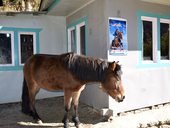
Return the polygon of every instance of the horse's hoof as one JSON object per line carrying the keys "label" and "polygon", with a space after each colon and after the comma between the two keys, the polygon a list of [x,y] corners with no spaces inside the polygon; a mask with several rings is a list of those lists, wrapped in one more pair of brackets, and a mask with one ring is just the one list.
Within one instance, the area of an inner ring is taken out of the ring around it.
{"label": "horse's hoof", "polygon": [[62,121],[63,125],[64,123],[64,128],[69,128],[69,119],[64,118]]}
{"label": "horse's hoof", "polygon": [[43,124],[42,120],[37,120],[38,125],[39,124]]}
{"label": "horse's hoof", "polygon": [[76,125],[76,128],[82,128],[81,124],[80,123]]}
{"label": "horse's hoof", "polygon": [[72,120],[75,124],[76,128],[80,128],[80,122],[78,117],[73,117]]}
{"label": "horse's hoof", "polygon": [[64,124],[64,128],[69,128],[69,124]]}

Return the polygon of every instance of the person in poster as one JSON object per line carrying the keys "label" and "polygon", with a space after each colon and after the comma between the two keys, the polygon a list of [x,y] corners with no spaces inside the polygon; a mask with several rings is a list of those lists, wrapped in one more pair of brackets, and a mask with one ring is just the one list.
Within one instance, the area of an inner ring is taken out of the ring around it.
{"label": "person in poster", "polygon": [[110,54],[126,54],[127,52],[127,33],[126,20],[124,19],[113,18],[109,18],[109,32],[110,48]]}

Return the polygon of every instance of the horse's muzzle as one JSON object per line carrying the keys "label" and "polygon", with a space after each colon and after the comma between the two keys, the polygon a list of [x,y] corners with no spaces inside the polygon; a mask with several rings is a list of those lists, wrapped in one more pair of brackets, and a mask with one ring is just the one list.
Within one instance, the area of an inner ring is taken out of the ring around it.
{"label": "horse's muzzle", "polygon": [[117,102],[123,102],[123,101],[125,98],[125,96],[123,96],[117,100],[119,101]]}

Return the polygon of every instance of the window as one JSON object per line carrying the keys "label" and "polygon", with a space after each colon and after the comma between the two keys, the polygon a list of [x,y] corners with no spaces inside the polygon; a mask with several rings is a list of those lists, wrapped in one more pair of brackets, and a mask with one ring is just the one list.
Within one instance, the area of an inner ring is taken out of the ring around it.
{"label": "window", "polygon": [[152,17],[148,17],[142,16],[141,21],[142,19],[142,45],[143,43],[142,47],[142,51],[143,61],[146,62],[150,62],[148,61],[155,63],[157,63],[158,59],[157,58],[157,51],[158,47],[157,40],[157,19]]}
{"label": "window", "polygon": [[32,55],[36,53],[36,47],[35,43],[36,45],[35,38],[35,33],[19,33],[19,64],[22,65],[23,65],[28,58]]}
{"label": "window", "polygon": [[72,52],[76,52],[76,45],[75,47],[76,43],[75,44],[76,36],[76,32],[74,28],[71,32],[71,50]]}
{"label": "window", "polygon": [[22,70],[22,67],[25,62],[32,54],[39,53],[39,32],[43,29],[31,28],[21,28],[5,27],[1,26],[0,29],[0,71],[18,70]]}
{"label": "window", "polygon": [[80,27],[80,42],[81,54],[85,55],[85,25],[84,25]]}
{"label": "window", "polygon": [[138,17],[138,44],[139,52],[138,50],[139,56],[139,66],[146,67],[153,67],[170,66],[170,16],[163,15],[150,13],[142,12],[140,11],[137,13]]}
{"label": "window", "polygon": [[152,43],[153,43],[152,40],[152,22],[150,21],[143,21],[143,59],[146,60],[153,60],[153,55],[152,52],[153,54],[153,50]]}
{"label": "window", "polygon": [[76,32],[75,27],[71,27],[73,28],[69,28],[68,31],[68,52],[76,52]]}
{"label": "window", "polygon": [[0,31],[0,66],[10,66],[14,65],[14,45],[13,38],[13,34],[12,32]]}
{"label": "window", "polygon": [[77,52],[78,54],[82,54],[85,55],[86,54],[85,49],[86,51],[85,42],[86,42],[85,37],[85,22],[82,22],[76,25],[76,30],[77,34],[76,32],[77,36]]}
{"label": "window", "polygon": [[170,20],[162,19],[160,21],[160,48],[161,60],[169,60],[170,58],[170,47],[169,42],[170,44],[170,40],[169,36],[170,38],[170,31],[169,33],[170,29],[170,26],[169,28],[170,24]]}
{"label": "window", "polygon": [[73,24],[69,25],[69,27],[67,28],[68,36],[67,34],[68,38],[68,49],[69,53],[70,51],[74,52],[78,54],[81,54],[86,55],[87,53],[87,18],[85,17],[83,18],[82,18],[77,21]]}

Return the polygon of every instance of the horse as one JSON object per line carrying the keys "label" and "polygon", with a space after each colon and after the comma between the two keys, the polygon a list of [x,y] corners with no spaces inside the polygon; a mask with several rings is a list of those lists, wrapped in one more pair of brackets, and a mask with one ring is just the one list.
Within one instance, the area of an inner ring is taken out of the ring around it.
{"label": "horse", "polygon": [[83,56],[84,55],[80,55],[73,53],[66,53],[58,55],[36,54],[31,56],[25,63],[23,69],[24,81],[23,79],[22,100],[22,112],[33,117],[33,119],[40,123],[43,123],[37,112],[35,106],[35,98],[40,89],[45,89],[51,91],[59,90],[63,90],[64,94],[64,101],[65,113],[62,121],[64,125],[64,128],[68,128],[69,124],[68,113],[71,107],[72,102],[73,103],[74,113],[71,120],[75,123],[76,128],[79,128],[80,122],[78,115],[78,110],[79,98],[81,93],[85,87],[87,83],[95,82],[99,82],[103,90],[118,102],[122,102],[125,97],[124,89],[122,83],[121,77],[122,73],[121,66],[116,61],[110,62],[104,60],[96,58]]}

